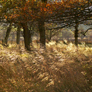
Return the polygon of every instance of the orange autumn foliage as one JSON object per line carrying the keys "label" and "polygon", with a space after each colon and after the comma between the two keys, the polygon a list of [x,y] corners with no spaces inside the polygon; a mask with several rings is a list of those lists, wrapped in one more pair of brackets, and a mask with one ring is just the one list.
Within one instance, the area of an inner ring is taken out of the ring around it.
{"label": "orange autumn foliage", "polygon": [[[24,3],[24,5],[19,6],[18,4],[20,3],[17,3],[15,8],[14,8],[12,13],[9,14],[10,18],[9,16],[10,20],[12,18],[13,19],[14,17],[14,20],[18,19],[19,17],[23,17],[24,19],[25,20],[30,21],[30,19],[34,19],[35,20],[42,16],[44,17],[44,19],[48,16],[54,16],[52,15],[56,13],[59,14],[57,13],[61,14],[66,10],[70,10],[76,6],[73,5],[78,5],[80,2],[80,7],[82,5],[86,5],[84,4],[89,3],[85,0],[66,0],[68,1],[63,0],[60,2],[49,3],[45,4],[40,2],[35,2],[35,0],[30,0],[32,1],[28,0]],[[7,18],[7,16],[4,17]],[[20,21],[22,21],[21,19]],[[21,3],[21,0],[20,1]]]}

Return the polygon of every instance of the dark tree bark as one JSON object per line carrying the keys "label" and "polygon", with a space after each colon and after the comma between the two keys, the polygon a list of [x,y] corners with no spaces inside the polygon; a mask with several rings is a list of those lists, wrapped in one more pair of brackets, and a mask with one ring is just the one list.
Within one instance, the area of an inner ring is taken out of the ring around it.
{"label": "dark tree bark", "polygon": [[52,33],[50,29],[50,37],[49,41],[51,41]]}
{"label": "dark tree bark", "polygon": [[[46,39],[45,38],[45,33],[44,20],[43,15],[42,18],[38,20],[38,25],[40,36],[40,44],[41,42],[40,46],[41,48],[45,48]],[[42,3],[45,3],[45,6],[47,4],[47,0],[41,0]]]}
{"label": "dark tree bark", "polygon": [[24,37],[24,42],[26,50],[30,51],[31,50],[30,47],[30,30],[28,30],[28,28],[27,23],[24,23],[22,24]]}
{"label": "dark tree bark", "polygon": [[19,44],[20,44],[20,26],[18,26],[17,30],[17,34],[16,43]]}
{"label": "dark tree bark", "polygon": [[2,42],[3,45],[7,45],[8,41],[9,35],[11,31],[12,24],[11,23],[7,29],[5,37],[3,41]]}
{"label": "dark tree bark", "polygon": [[76,22],[75,29],[75,44],[78,48],[78,24]]}
{"label": "dark tree bark", "polygon": [[32,34],[30,32],[30,43],[32,47]]}
{"label": "dark tree bark", "polygon": [[40,40],[41,46],[40,44],[41,48],[43,48],[41,47],[45,48],[45,43],[46,41],[45,36],[45,32],[44,21],[39,21],[38,24],[39,22],[38,26],[40,35]]}

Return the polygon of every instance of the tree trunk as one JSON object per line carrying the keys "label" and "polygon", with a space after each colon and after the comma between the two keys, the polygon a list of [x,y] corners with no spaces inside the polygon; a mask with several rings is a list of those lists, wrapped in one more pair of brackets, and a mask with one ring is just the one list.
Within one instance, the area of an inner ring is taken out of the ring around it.
{"label": "tree trunk", "polygon": [[30,41],[32,47],[32,33],[30,33]]}
{"label": "tree trunk", "polygon": [[11,31],[12,24],[11,23],[7,29],[5,37],[3,41],[2,42],[3,45],[7,45],[8,40],[9,36],[9,35]]}
{"label": "tree trunk", "polygon": [[49,41],[50,43],[52,35],[52,34],[51,30],[48,30],[48,32],[46,36],[47,41]]}
{"label": "tree trunk", "polygon": [[20,44],[20,26],[18,26],[17,31],[17,36],[16,43],[19,44]]}
{"label": "tree trunk", "polygon": [[50,29],[50,34],[49,41],[51,41],[52,33]]}
{"label": "tree trunk", "polygon": [[[45,38],[45,32],[44,21],[43,17],[38,21],[38,25],[40,36],[40,44],[41,42],[40,46],[41,48],[45,48],[46,39]],[[42,3],[45,3],[45,6],[47,4],[47,0],[41,0]]]}
{"label": "tree trunk", "polygon": [[33,34],[32,30],[31,26],[32,28],[32,24],[29,29],[30,33],[30,43],[32,47],[32,34]]}
{"label": "tree trunk", "polygon": [[41,42],[40,46],[41,48],[45,48],[45,41],[46,43],[45,39],[46,41],[45,36],[45,32],[44,21],[39,21],[38,25],[40,36],[40,44]]}
{"label": "tree trunk", "polygon": [[24,23],[22,24],[24,36],[24,42],[26,50],[30,51],[30,31],[28,29],[27,23]]}
{"label": "tree trunk", "polygon": [[75,29],[75,44],[78,48],[78,24],[76,24]]}

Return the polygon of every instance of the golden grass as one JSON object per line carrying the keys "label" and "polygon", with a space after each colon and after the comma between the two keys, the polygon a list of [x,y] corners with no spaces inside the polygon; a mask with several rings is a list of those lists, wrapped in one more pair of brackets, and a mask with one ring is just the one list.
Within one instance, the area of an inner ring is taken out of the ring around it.
{"label": "golden grass", "polygon": [[24,48],[23,47],[17,48],[16,46],[12,45],[8,48],[2,47],[0,44],[0,92],[91,92],[92,88],[92,48],[90,47],[86,47],[83,45],[79,46],[79,48],[76,48],[73,44],[65,45],[62,43],[58,43],[56,46],[55,42],[51,42],[53,43],[46,44],[46,50],[41,49],[40,50],[34,42],[35,46],[32,47],[33,51],[29,52],[31,53],[26,52]]}

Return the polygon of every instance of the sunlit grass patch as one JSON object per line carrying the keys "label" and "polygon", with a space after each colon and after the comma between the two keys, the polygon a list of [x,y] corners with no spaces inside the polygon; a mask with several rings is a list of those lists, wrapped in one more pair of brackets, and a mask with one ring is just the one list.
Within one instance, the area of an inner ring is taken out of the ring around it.
{"label": "sunlit grass patch", "polygon": [[3,49],[3,47],[0,43],[0,49]]}
{"label": "sunlit grass patch", "polygon": [[28,58],[29,55],[27,54],[22,54],[19,56]]}
{"label": "sunlit grass patch", "polygon": [[52,42],[47,43],[47,45],[55,45],[57,43],[54,41],[50,41]]}
{"label": "sunlit grass patch", "polygon": [[8,48],[16,48],[16,44],[9,44]]}

